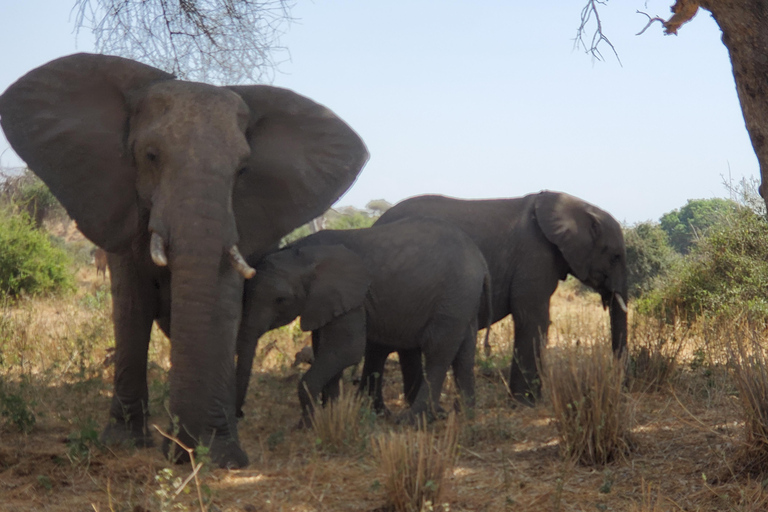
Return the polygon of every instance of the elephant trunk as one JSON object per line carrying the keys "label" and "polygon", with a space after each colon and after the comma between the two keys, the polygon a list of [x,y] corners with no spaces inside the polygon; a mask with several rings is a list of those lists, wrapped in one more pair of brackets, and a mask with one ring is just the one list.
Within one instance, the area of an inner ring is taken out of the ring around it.
{"label": "elephant trunk", "polygon": [[212,459],[222,465],[234,467],[247,465],[247,457],[238,444],[235,414],[235,384],[234,365],[235,343],[240,314],[243,280],[229,262],[223,248],[222,233],[232,214],[225,206],[214,201],[197,199],[181,203],[177,212],[179,221],[171,223],[169,264],[171,271],[171,335],[170,410],[177,424],[179,439],[190,447],[204,445],[209,447]]}
{"label": "elephant trunk", "polygon": [[628,330],[627,323],[626,288],[620,292],[614,292],[609,304],[609,308],[612,340],[612,348],[615,356],[619,358],[625,355],[627,347],[627,336]]}

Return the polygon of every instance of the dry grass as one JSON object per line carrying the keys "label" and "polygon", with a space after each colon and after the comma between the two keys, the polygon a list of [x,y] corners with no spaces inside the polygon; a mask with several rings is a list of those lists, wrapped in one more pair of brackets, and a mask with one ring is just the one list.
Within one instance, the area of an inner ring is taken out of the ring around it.
{"label": "dry grass", "polygon": [[763,343],[764,337],[760,331],[743,324],[730,341],[730,364],[732,368],[744,417],[745,429],[745,443],[740,468],[752,474],[760,474],[768,470],[768,354]]}
{"label": "dry grass", "polygon": [[560,440],[560,449],[566,459],[589,465],[603,465],[627,454],[631,443],[629,434],[632,427],[632,418],[627,399],[622,389],[625,377],[623,362],[616,361],[609,347],[592,344],[582,344],[547,349],[542,356],[542,380],[544,389],[552,408]]}
{"label": "dry grass", "polygon": [[316,446],[325,452],[338,454],[343,453],[352,455],[361,453],[367,448],[369,437],[373,429],[376,417],[370,405],[370,398],[366,395],[359,394],[354,390],[350,390],[351,386],[341,384],[339,397],[323,406],[316,406],[311,419],[312,427],[316,436]]}
{"label": "dry grass", "polygon": [[459,430],[456,414],[451,412],[442,433],[436,434],[422,424],[419,428],[381,434],[373,439],[373,450],[385,476],[383,484],[395,512],[422,512],[444,509],[442,499],[446,485],[446,475],[454,466],[457,454],[457,443]]}
{"label": "dry grass", "polygon": [[629,366],[631,389],[635,391],[648,392],[659,392],[671,384],[674,377],[679,375],[678,366],[684,348],[688,346],[691,338],[691,332],[690,328],[679,323],[669,325],[659,319],[640,317],[635,317],[634,322],[630,329],[630,338],[632,342],[629,346],[630,362]]}
{"label": "dry grass", "polygon": [[[547,404],[533,408],[514,408],[502,380],[508,368],[513,327],[509,319],[495,325],[491,337],[493,352],[489,358],[477,357],[477,408],[461,418],[458,453],[452,470],[445,471],[445,490],[432,509],[457,511],[534,511],[634,510],[641,512],[677,510],[746,512],[768,509],[768,493],[762,484],[765,475],[750,477],[738,471],[747,437],[745,417],[734,372],[729,370],[729,345],[736,335],[766,344],[762,330],[749,334],[742,325],[707,322],[665,333],[652,324],[644,326],[631,315],[630,350],[637,350],[645,336],[651,351],[659,348],[673,362],[661,385],[629,387],[634,424],[630,433],[637,449],[599,468],[570,463],[562,458],[556,418]],[[198,511],[201,504],[194,485],[171,500],[166,497],[194,472],[189,465],[170,466],[158,449],[107,449],[94,440],[107,419],[113,373],[109,358],[112,343],[109,294],[91,266],[79,272],[80,295],[67,300],[41,300],[0,309],[0,379],[22,424],[25,411],[37,418],[29,428],[20,429],[10,416],[0,417],[0,508],[3,512],[87,510],[125,512],[144,510],[156,512],[175,505],[180,510]],[[198,474],[203,500],[210,510],[226,512],[262,511],[391,511],[385,475],[370,450],[333,452],[318,448],[315,430],[293,430],[301,414],[295,387],[306,366],[291,368],[294,355],[305,343],[306,334],[292,325],[265,336],[259,347],[244,417],[239,424],[241,442],[252,463],[244,470],[201,469]],[[565,287],[553,297],[551,337],[553,350],[609,345],[607,316],[597,298]],[[150,351],[150,407],[153,421],[161,427],[169,426],[164,407],[167,396],[168,340],[154,331]],[[388,360],[383,394],[388,408],[397,413],[405,408],[397,362]],[[375,432],[400,432],[399,428],[377,417]],[[447,410],[454,403],[449,384],[441,401]],[[440,433],[447,423],[439,420],[429,428]],[[351,376],[344,375],[345,388],[352,389]]]}

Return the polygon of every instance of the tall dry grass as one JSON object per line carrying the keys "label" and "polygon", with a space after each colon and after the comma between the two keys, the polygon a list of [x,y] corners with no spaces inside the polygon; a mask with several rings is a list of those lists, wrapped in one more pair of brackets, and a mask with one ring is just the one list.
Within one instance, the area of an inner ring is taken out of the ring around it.
{"label": "tall dry grass", "polygon": [[397,512],[422,512],[426,510],[439,510],[447,484],[446,479],[449,473],[454,466],[457,458],[459,427],[456,413],[450,413],[442,433],[436,434],[422,424],[416,429],[407,429],[401,432],[390,432],[376,436],[373,440],[373,452],[385,476],[384,486],[393,508]]}
{"label": "tall dry grass", "polygon": [[736,324],[740,327],[733,331],[729,337],[729,360],[738,393],[745,424],[745,442],[741,455],[740,468],[750,473],[762,473],[768,470],[768,349],[765,345],[765,331],[742,321]]}
{"label": "tall dry grass", "polygon": [[542,356],[542,380],[545,393],[551,405],[563,455],[566,459],[589,465],[603,465],[628,453],[631,445],[630,434],[632,426],[632,416],[627,397],[623,390],[625,375],[623,361],[617,361],[605,343],[562,346],[545,350]]}
{"label": "tall dry grass", "polygon": [[365,450],[369,444],[369,439],[374,427],[376,416],[372,409],[370,397],[359,393],[355,390],[351,390],[341,382],[339,396],[323,406],[316,405],[310,421],[316,437],[316,447],[328,453],[337,453],[352,454],[359,453]]}

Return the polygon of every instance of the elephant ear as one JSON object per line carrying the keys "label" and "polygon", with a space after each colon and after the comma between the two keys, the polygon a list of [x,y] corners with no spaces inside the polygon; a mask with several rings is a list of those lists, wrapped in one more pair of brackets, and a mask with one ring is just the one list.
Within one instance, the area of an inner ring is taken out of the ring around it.
{"label": "elephant ear", "polygon": [[229,88],[240,95],[251,110],[247,136],[251,149],[250,159],[236,181],[233,202],[240,238],[239,247],[243,253],[257,259],[289,232],[325,212],[352,184],[368,158],[368,153],[362,140],[350,127],[327,108],[289,90],[268,86],[233,86]]}
{"label": "elephant ear", "polygon": [[342,245],[318,246],[299,249],[300,257],[309,259],[313,268],[312,277],[309,283],[306,303],[300,319],[302,331],[313,331],[355,308],[363,305],[371,280],[370,274],[360,257]]}
{"label": "elephant ear", "polygon": [[559,248],[574,275],[581,281],[585,281],[588,277],[595,241],[599,238],[601,230],[600,218],[596,213],[596,208],[589,204],[569,194],[549,191],[543,191],[536,196],[535,203],[535,211],[539,226],[548,240]]}
{"label": "elephant ear", "polygon": [[35,174],[43,180],[75,221],[82,233],[96,244],[113,253],[126,249],[139,227],[135,169],[126,142],[129,111],[128,97],[153,82],[172,79],[172,75],[134,61],[117,57],[89,54],[75,54],[52,61],[31,71],[9,87],[0,98],[0,123],[12,147]]}

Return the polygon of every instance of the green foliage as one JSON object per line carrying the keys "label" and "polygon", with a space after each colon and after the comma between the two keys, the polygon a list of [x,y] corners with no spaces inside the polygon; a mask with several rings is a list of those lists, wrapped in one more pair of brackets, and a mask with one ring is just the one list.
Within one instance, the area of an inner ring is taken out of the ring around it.
{"label": "green foliage", "polygon": [[682,254],[687,254],[695,240],[705,235],[709,228],[720,223],[725,217],[734,212],[737,206],[734,201],[720,198],[688,200],[687,204],[678,210],[674,210],[662,216],[660,220],[661,228],[666,232],[671,246],[678,252]]}
{"label": "green foliage", "polygon": [[656,223],[650,222],[643,222],[628,228],[624,229],[624,238],[626,246],[626,256],[628,276],[628,286],[630,298],[636,298],[641,296],[652,289],[657,279],[667,274],[681,257],[669,245],[666,232]]}
{"label": "green foliage", "polygon": [[682,263],[679,270],[668,278],[663,285],[637,304],[641,312],[664,316],[667,320],[679,315],[689,320],[700,314],[731,315],[736,312],[747,312],[751,318],[758,320],[768,320],[768,297],[765,292],[765,286],[768,281],[768,222],[748,208],[737,208],[719,224],[711,226],[706,236],[693,247],[692,252]]}
{"label": "green foliage", "polygon": [[350,213],[340,215],[326,222],[326,229],[352,229],[367,228],[371,226],[378,218],[361,211],[355,211]]}
{"label": "green foliage", "polygon": [[0,418],[2,418],[4,425],[12,425],[21,432],[29,433],[36,423],[36,417],[31,408],[35,403],[29,403],[19,394],[13,393],[0,383]]}
{"label": "green foliage", "polygon": [[[338,209],[330,209],[325,212],[321,218],[319,223],[323,229],[335,229],[333,230],[368,228],[376,221],[383,212],[391,206],[389,203],[382,199],[370,201],[364,210],[349,206]],[[309,235],[313,232],[311,226],[311,222],[296,229],[281,240],[281,247],[285,246]]]}
{"label": "green foliage", "polygon": [[48,236],[36,229],[26,213],[14,213],[7,208],[0,209],[0,292],[16,297],[22,294],[37,295],[51,293],[60,293],[72,291],[75,287],[73,274],[71,270],[71,258],[62,250],[53,246]]}
{"label": "green foliage", "polygon": [[17,210],[26,212],[35,222],[35,227],[40,228],[44,219],[50,216],[66,216],[64,209],[42,180],[41,180],[27,168],[23,174],[16,176],[10,176],[6,178],[2,186],[2,196],[6,203],[12,204]]}

